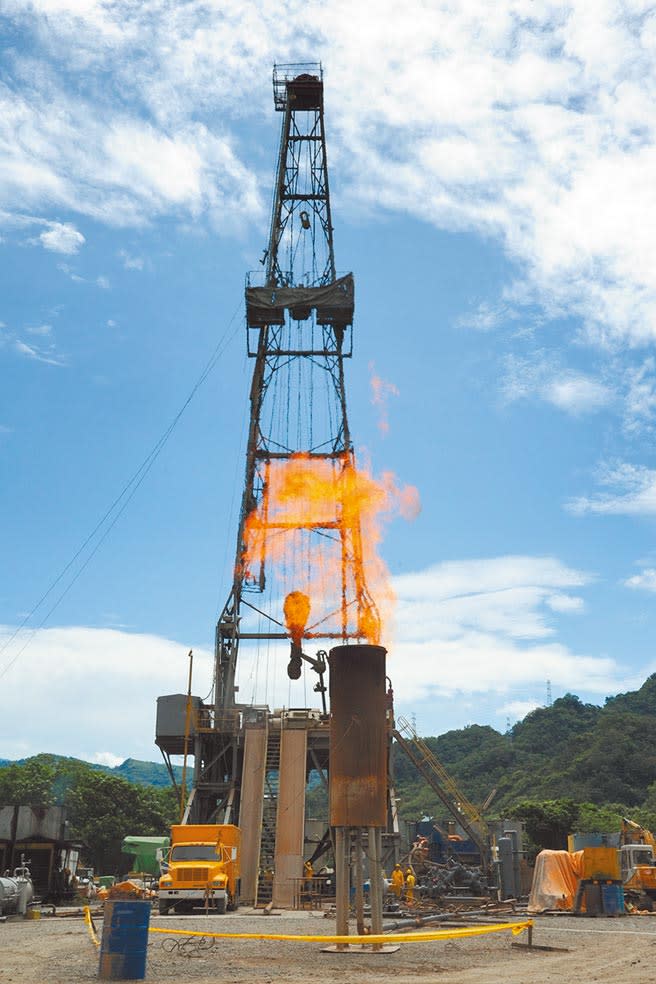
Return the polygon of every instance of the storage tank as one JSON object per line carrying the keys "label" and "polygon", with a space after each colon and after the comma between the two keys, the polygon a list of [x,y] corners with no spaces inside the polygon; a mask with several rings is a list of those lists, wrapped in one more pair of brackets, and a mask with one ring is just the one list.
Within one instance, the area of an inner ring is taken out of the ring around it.
{"label": "storage tank", "polygon": [[18,884],[15,879],[4,877],[0,877],[0,915],[5,915],[9,913],[16,913],[18,905]]}
{"label": "storage tank", "polygon": [[25,914],[34,894],[33,885],[27,868],[19,868],[14,871],[14,877],[0,877],[0,915],[13,914]]}
{"label": "storage tank", "polygon": [[330,760],[329,793],[331,826],[352,827],[385,827],[387,820],[387,765],[388,749],[385,647],[370,645],[345,645],[332,648],[329,656],[330,678],[329,682],[330,704]]}

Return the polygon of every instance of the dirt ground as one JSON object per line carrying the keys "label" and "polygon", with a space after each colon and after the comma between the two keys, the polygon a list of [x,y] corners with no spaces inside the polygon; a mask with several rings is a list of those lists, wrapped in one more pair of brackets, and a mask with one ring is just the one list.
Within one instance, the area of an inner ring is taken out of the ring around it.
{"label": "dirt ground", "polygon": [[[256,984],[308,984],[315,982],[342,984],[381,980],[404,984],[437,982],[444,984],[557,984],[621,981],[625,984],[656,984],[656,917],[592,918],[557,916],[536,918],[533,939],[537,945],[561,948],[552,952],[511,947],[511,933],[451,941],[405,944],[394,954],[354,953],[348,954],[322,953],[320,943],[218,940],[207,950],[186,938],[152,934],[148,952],[146,980],[154,984],[169,982],[212,984],[247,981]],[[97,979],[98,953],[81,918],[50,918],[34,921],[12,920],[0,925],[0,983],[5,984],[76,984]],[[329,935],[335,932],[334,920],[324,918],[320,912],[288,912],[266,916],[244,909],[234,915],[201,917],[153,917],[150,926],[224,932],[275,933],[314,935]],[[524,933],[515,942],[527,942]],[[103,921],[97,920],[99,934]]]}

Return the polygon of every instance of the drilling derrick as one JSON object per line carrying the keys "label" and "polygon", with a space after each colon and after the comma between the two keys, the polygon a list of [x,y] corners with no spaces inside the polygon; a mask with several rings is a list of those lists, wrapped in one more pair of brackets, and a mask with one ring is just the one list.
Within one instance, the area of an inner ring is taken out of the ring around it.
{"label": "drilling derrick", "polygon": [[[245,297],[248,356],[254,360],[244,486],[238,527],[233,583],[216,628],[213,703],[198,705],[188,746],[194,757],[194,782],[185,817],[191,822],[238,822],[244,831],[263,829],[261,844],[244,847],[242,896],[251,901],[258,892],[244,884],[275,858],[276,878],[292,871],[303,851],[302,829],[293,846],[281,844],[280,812],[287,797],[290,808],[310,770],[318,770],[324,783],[328,766],[328,724],[325,677],[327,658],[323,645],[379,641],[380,619],[365,582],[360,514],[347,502],[356,471],[346,405],[344,359],[351,357],[354,292],[353,275],[336,273],[327,162],[321,65],[275,65],[273,75],[274,104],[282,119],[269,237],[258,273],[247,276]],[[238,660],[246,654],[253,663],[259,651],[283,650],[289,679],[296,682],[308,667],[323,708],[302,721],[260,705],[236,700]],[[158,723],[158,743],[165,754],[180,754],[181,746],[161,735]],[[277,822],[275,846],[265,846],[266,830]],[[292,765],[302,757],[302,772],[289,787]],[[267,818],[267,808],[277,799],[278,820]],[[270,788],[273,774],[279,776],[280,788]]]}
{"label": "drilling derrick", "polygon": [[[240,629],[243,605],[254,608],[245,595],[266,595],[269,563],[298,568],[302,559],[316,566],[322,552],[321,536],[338,541],[342,560],[339,611],[327,613],[330,625],[304,631],[304,639],[363,638],[365,625],[378,617],[362,576],[360,530],[340,504],[340,488],[346,474],[355,464],[348,422],[344,380],[344,359],[350,357],[354,302],[353,275],[336,276],[327,165],[323,107],[323,85],[320,66],[277,66],[274,70],[274,99],[276,111],[284,113],[268,246],[262,261],[265,268],[260,279],[250,274],[245,293],[249,356],[255,359],[250,399],[251,409],[244,490],[237,543],[234,585],[217,627],[216,704],[227,712],[234,704],[234,678],[240,640],[254,636]],[[305,462],[320,461],[329,465],[335,492],[333,514],[281,520],[267,515],[266,491],[277,479],[281,464],[301,455]],[[280,632],[280,609],[264,613],[270,622],[256,635],[257,639],[288,638],[288,633]],[[249,516],[255,517],[258,555],[246,563],[245,527]],[[273,537],[290,541],[281,548],[276,542],[276,561],[269,561],[268,552]]]}

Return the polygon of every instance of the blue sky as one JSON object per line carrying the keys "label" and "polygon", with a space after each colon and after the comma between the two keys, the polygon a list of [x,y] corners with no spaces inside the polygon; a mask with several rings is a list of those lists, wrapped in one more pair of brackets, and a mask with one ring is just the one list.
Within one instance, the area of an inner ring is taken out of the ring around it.
{"label": "blue sky", "polygon": [[[428,735],[475,722],[504,727],[546,700],[547,678],[556,697],[570,690],[593,702],[638,685],[656,666],[654,639],[656,468],[653,449],[656,396],[655,113],[656,16],[647,2],[534,2],[382,3],[373,21],[364,2],[209,3],[5,0],[0,18],[4,44],[0,80],[0,554],[0,709],[4,723],[0,757],[13,758],[45,750],[103,761],[158,757],[153,742],[155,696],[184,689],[187,649],[195,648],[197,692],[208,693],[214,622],[228,591],[242,478],[249,377],[243,325],[243,275],[258,264],[266,239],[280,117],[272,111],[272,62],[322,60],[325,73],[327,130],[337,267],[356,276],[355,352],[347,368],[351,430],[363,458],[419,489],[423,509],[415,521],[390,523],[382,548],[398,598],[388,666],[399,708]],[[111,530],[91,558],[116,509],[22,630],[13,635],[159,441],[214,355],[217,361]],[[307,698],[308,682],[290,688],[283,654],[272,653],[268,670],[247,652],[240,667],[241,699],[298,705]],[[372,399],[372,374],[391,384],[385,435]],[[33,632],[65,589],[66,594],[38,632]]]}

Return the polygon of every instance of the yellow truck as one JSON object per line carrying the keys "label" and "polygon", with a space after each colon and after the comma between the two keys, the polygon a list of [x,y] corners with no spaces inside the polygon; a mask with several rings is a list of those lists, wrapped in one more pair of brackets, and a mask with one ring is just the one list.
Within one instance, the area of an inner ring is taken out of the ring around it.
{"label": "yellow truck", "polygon": [[210,909],[220,914],[238,909],[239,903],[240,851],[240,829],[234,825],[202,824],[172,825],[171,832],[171,846],[167,861],[163,862],[163,873],[159,881],[159,911],[163,916],[172,912],[190,912],[197,908]]}

